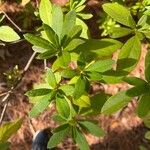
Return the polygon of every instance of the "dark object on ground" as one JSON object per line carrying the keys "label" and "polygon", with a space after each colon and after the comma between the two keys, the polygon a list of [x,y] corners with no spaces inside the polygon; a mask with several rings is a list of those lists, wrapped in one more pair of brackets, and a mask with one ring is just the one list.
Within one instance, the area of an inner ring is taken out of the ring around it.
{"label": "dark object on ground", "polygon": [[[47,149],[47,145],[49,140],[52,135],[51,131],[49,130],[51,129],[43,129],[45,130],[37,131],[37,132],[33,139],[32,146],[32,150],[49,150],[51,149]],[[56,149],[52,149],[50,150],[54,150]]]}

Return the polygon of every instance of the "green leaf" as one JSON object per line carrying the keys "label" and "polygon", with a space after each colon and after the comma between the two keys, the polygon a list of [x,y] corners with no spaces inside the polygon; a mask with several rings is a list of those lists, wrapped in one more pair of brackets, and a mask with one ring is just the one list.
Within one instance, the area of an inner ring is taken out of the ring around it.
{"label": "green leaf", "polygon": [[46,75],[46,80],[49,85],[53,88],[55,88],[57,85],[56,79],[54,74],[51,69],[48,69]]}
{"label": "green leaf", "polygon": [[59,38],[60,40],[61,38],[62,31],[63,25],[63,13],[61,7],[57,5],[53,5],[52,18],[52,28],[58,36]]}
{"label": "green leaf", "polygon": [[34,35],[27,33],[29,34],[25,34],[24,36],[27,41],[34,45],[38,47],[40,47],[44,49],[50,50],[51,52],[51,50],[54,51],[55,49],[50,42],[40,37],[38,37]]}
{"label": "green leaf", "polygon": [[144,26],[146,23],[147,19],[147,15],[143,15],[139,20],[137,24],[139,26]]}
{"label": "green leaf", "polygon": [[82,95],[80,98],[75,100],[74,103],[75,104],[79,106],[80,107],[90,107],[91,106],[90,101],[90,99],[88,95]]}
{"label": "green leaf", "polygon": [[47,49],[41,48],[42,47],[32,46],[33,51],[37,53],[42,53],[47,52]]}
{"label": "green leaf", "polygon": [[54,130],[58,132],[55,132],[51,137],[48,143],[47,149],[48,148],[53,148],[57,146],[69,133],[69,126],[65,124],[65,125],[60,126]]}
{"label": "green leaf", "polygon": [[0,150],[8,150],[8,149],[10,145],[10,143],[9,142],[1,143],[0,141]]}
{"label": "green leaf", "polygon": [[82,32],[82,26],[80,25],[77,25],[73,26],[73,27],[70,31],[69,33],[68,31],[67,37],[68,35],[69,39],[71,39],[71,40],[75,38],[79,38]]}
{"label": "green leaf", "polygon": [[77,75],[77,74],[76,70],[66,69],[67,70],[63,70],[61,73],[61,75],[64,79],[65,78],[69,79],[72,78]]}
{"label": "green leaf", "polygon": [[51,27],[45,24],[43,25],[44,31],[45,31],[47,36],[51,42],[55,45],[56,45],[57,48],[59,41],[59,40],[58,36]]}
{"label": "green leaf", "polygon": [[79,16],[80,13],[78,13],[85,9],[86,5],[82,5],[77,8],[75,10],[78,16]]}
{"label": "green leaf", "polygon": [[111,38],[118,38],[126,36],[133,32],[131,29],[122,27],[115,27],[111,29],[111,35],[110,33]]}
{"label": "green leaf", "polygon": [[55,56],[56,55],[56,51],[54,50],[52,50],[48,51],[50,50],[47,51],[42,53],[37,56],[37,59],[49,59]]}
{"label": "green leaf", "polygon": [[89,146],[84,135],[83,134],[80,130],[75,128],[74,130],[75,132],[75,138],[74,136],[75,140],[76,144],[77,143],[80,149],[81,150],[90,150]]}
{"label": "green leaf", "polygon": [[92,81],[100,81],[102,79],[102,75],[98,72],[85,72],[88,74],[86,75],[89,80]]}
{"label": "green leaf", "polygon": [[76,19],[76,15],[75,11],[72,11],[68,12],[65,16],[64,25],[63,23],[63,28],[62,37],[66,35],[68,35],[68,33],[72,30],[75,25]]}
{"label": "green leaf", "polygon": [[78,13],[78,16],[84,20],[87,20],[93,17],[93,15],[91,14]]}
{"label": "green leaf", "polygon": [[53,115],[52,118],[54,121],[60,123],[58,124],[65,123],[66,122],[66,118],[65,120],[61,115],[55,114],[57,115]]}
{"label": "green leaf", "polygon": [[75,87],[74,94],[73,94],[75,99],[78,99],[85,93],[86,89],[86,85],[87,79],[85,77],[81,76],[80,76],[77,81],[75,85]]}
{"label": "green leaf", "polygon": [[70,0],[70,5],[72,9],[75,9],[83,5],[86,1],[87,0],[79,0],[81,1],[77,0]]}
{"label": "green leaf", "polygon": [[77,47],[85,42],[84,40],[80,39],[73,39],[64,49],[64,51],[71,51],[76,50]]}
{"label": "green leaf", "polygon": [[56,108],[58,112],[63,118],[68,119],[69,118],[71,113],[70,112],[70,108],[69,104],[67,100],[64,96],[57,95],[56,100]]}
{"label": "green leaf", "polygon": [[44,24],[46,24],[50,26],[52,25],[52,5],[50,1],[48,0],[41,0],[39,8],[39,11],[40,17]]}
{"label": "green leaf", "polygon": [[56,93],[52,92],[51,93],[44,96],[39,100],[38,100],[29,113],[29,115],[31,118],[35,118],[36,117],[46,109],[49,105],[51,101],[52,101],[55,94]]}
{"label": "green leaf", "polygon": [[101,82],[109,84],[114,84],[122,82],[122,80],[124,77],[125,76],[129,75],[128,74],[128,72],[123,70],[110,70],[108,71],[104,73],[103,72],[103,76]]}
{"label": "green leaf", "polygon": [[54,63],[53,63],[52,67],[53,71],[55,71],[60,68],[63,68],[68,67],[69,64],[71,60],[71,57],[69,53],[67,52],[62,52],[64,53],[60,56],[58,56],[58,57]]}
{"label": "green leaf", "polygon": [[139,85],[134,87],[127,90],[126,94],[131,97],[134,97],[139,96],[145,93],[149,92],[149,88],[148,84],[141,84],[143,85]]}
{"label": "green leaf", "polygon": [[97,115],[101,113],[101,110],[103,106],[106,101],[110,96],[109,95],[102,92],[101,93],[94,95],[91,97],[90,98],[90,103],[91,105],[89,109],[89,113],[86,114],[88,114],[91,115],[89,114],[93,115]]}
{"label": "green leaf", "polygon": [[126,91],[122,91],[113,96],[108,99],[102,108],[101,112],[104,114],[107,114],[108,115],[113,113],[117,111],[125,106],[131,101],[131,97],[126,94]]}
{"label": "green leaf", "polygon": [[88,54],[88,52],[96,53],[99,57],[110,56],[116,51],[120,48],[121,48],[122,44],[122,43],[113,39],[88,39],[90,40],[86,40],[86,42],[81,45],[77,48],[77,51],[82,52],[86,55]]}
{"label": "green leaf", "polygon": [[19,35],[11,28],[8,26],[1,26],[0,29],[0,40],[7,42],[11,42],[16,41],[20,39]]}
{"label": "green leaf", "polygon": [[86,39],[90,38],[89,37],[89,33],[90,35],[88,27],[81,19],[77,18],[76,19],[76,25],[78,25],[82,26],[82,32],[80,36]]}
{"label": "green leaf", "polygon": [[103,4],[103,6],[102,6],[105,12],[114,19],[118,22],[126,26],[130,27],[135,28],[136,25],[129,11],[123,6],[117,3],[105,3],[107,4]]}
{"label": "green leaf", "polygon": [[148,140],[150,140],[150,131],[148,131],[147,133],[146,131],[145,138]]}
{"label": "green leaf", "polygon": [[0,129],[0,142],[4,143],[3,142],[5,143],[13,134],[17,132],[17,129],[18,131],[21,126],[23,121],[23,119],[18,119],[18,120],[11,122],[6,123],[1,126]]}
{"label": "green leaf", "polygon": [[139,103],[137,109],[138,116],[142,118],[146,116],[150,110],[150,93],[147,93],[145,94],[140,98]]}
{"label": "green leaf", "polygon": [[116,62],[112,60],[100,60],[98,61],[97,61],[92,64],[85,69],[87,71],[94,72],[92,71],[99,72],[104,72],[111,69],[113,64]]}
{"label": "green leaf", "polygon": [[147,82],[137,77],[124,77],[123,80],[124,81],[131,85],[137,86],[142,85],[146,85],[147,83]]}
{"label": "green leaf", "polygon": [[[131,71],[132,71],[138,62],[139,59],[141,54],[141,44],[137,36],[134,36],[128,40],[124,45],[121,50],[119,54],[117,65],[117,69],[121,70],[123,69],[130,72]],[[129,63],[126,63],[127,62]]]}
{"label": "green leaf", "polygon": [[66,84],[67,85],[61,85],[59,89],[61,89],[66,95],[67,96],[72,96],[74,91],[74,86]]}
{"label": "green leaf", "polygon": [[49,89],[42,88],[40,89],[35,89],[28,91],[25,95],[29,97],[33,97],[46,95],[47,94],[51,92],[51,90]]}
{"label": "green leaf", "polygon": [[145,78],[149,83],[150,81],[150,49],[147,53],[145,60]]}
{"label": "green leaf", "polygon": [[93,135],[99,137],[106,135],[105,134],[104,130],[101,129],[98,125],[91,121],[79,121],[79,123],[81,126],[82,127],[87,129],[88,131],[89,132]]}

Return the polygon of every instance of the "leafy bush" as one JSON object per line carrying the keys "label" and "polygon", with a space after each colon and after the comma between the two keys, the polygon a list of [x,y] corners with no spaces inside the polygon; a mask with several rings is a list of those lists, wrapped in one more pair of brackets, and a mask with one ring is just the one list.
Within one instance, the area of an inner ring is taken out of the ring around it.
{"label": "leafy bush", "polygon": [[[96,121],[86,119],[93,115],[95,116],[101,114],[109,115],[116,112],[124,107],[135,97],[138,99],[137,115],[142,118],[146,122],[148,122],[150,109],[149,101],[150,97],[150,53],[148,49],[145,60],[145,79],[141,79],[137,77],[131,77],[129,74],[136,66],[139,61],[141,53],[141,43],[143,42],[149,43],[150,33],[149,10],[150,10],[148,1],[142,2],[146,5],[146,9],[140,7],[141,11],[139,16],[135,18],[129,9],[122,5],[116,2],[102,4],[103,9],[108,16],[118,25],[114,25],[109,33],[110,38],[96,39],[90,38],[88,29],[82,19],[88,19],[92,17],[92,15],[83,13],[85,0],[71,0],[69,4],[63,9],[60,6],[53,4],[48,0],[41,0],[39,8],[39,15],[42,22],[42,26],[40,30],[40,34],[32,34],[28,33],[24,35],[25,39],[33,45],[33,50],[38,54],[37,59],[45,60],[49,59],[52,63],[50,68],[46,67],[46,73],[44,79],[44,83],[42,83],[32,90],[27,92],[26,94],[30,99],[34,106],[29,113],[29,117],[37,117],[50,105],[56,108],[56,114],[51,118],[60,124],[58,127],[53,130],[53,136],[49,139],[48,148],[52,148],[56,146],[66,137],[71,136],[76,144],[77,143],[81,150],[86,150],[90,149],[83,133],[89,133],[99,137],[105,135],[105,131],[99,127]],[[104,92],[96,93],[90,93],[93,83],[111,84],[120,83],[125,82],[133,86],[132,88],[119,92],[115,95],[110,95]],[[115,60],[112,59],[113,53],[119,50],[118,58]],[[145,136],[149,139],[149,131]],[[124,41],[123,43],[119,41]]]}

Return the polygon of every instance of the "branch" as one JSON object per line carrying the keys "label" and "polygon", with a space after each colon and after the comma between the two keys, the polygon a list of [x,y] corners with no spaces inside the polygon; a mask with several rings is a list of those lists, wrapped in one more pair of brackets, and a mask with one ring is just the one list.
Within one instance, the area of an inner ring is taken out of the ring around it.
{"label": "branch", "polygon": [[21,32],[22,32],[21,28],[8,16],[4,11],[1,11],[10,22]]}
{"label": "branch", "polygon": [[14,86],[10,89],[2,100],[2,102],[6,103],[5,104],[0,117],[0,124],[2,124],[3,119],[8,106],[9,100],[9,96],[10,98],[11,93],[13,93],[13,92],[17,87],[18,85],[22,80],[26,72],[29,68],[36,54],[36,52],[34,52],[28,61],[26,65],[23,70],[21,77]]}

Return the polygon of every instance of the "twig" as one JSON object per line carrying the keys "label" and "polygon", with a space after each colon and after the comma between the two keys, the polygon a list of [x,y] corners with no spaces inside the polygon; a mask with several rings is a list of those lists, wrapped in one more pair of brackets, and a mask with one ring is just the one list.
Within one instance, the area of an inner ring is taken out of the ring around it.
{"label": "twig", "polygon": [[24,69],[23,73],[27,71],[31,64],[36,54],[36,52],[34,52],[27,63]]}
{"label": "twig", "polygon": [[0,96],[1,97],[8,94],[9,91],[3,93],[1,93]]}
{"label": "twig", "polygon": [[44,60],[44,68],[46,71],[47,67],[47,62],[45,58]]}
{"label": "twig", "polygon": [[7,99],[7,102],[5,104],[0,117],[0,126],[1,124],[3,119],[7,108],[8,104],[9,101]]}
{"label": "twig", "polygon": [[28,61],[25,67],[24,68],[23,73],[22,71],[22,76],[21,77],[13,87],[9,90],[7,94],[2,100],[2,102],[5,102],[5,104],[0,117],[0,125],[2,123],[5,113],[6,112],[9,101],[9,99],[8,99],[11,94],[12,92],[13,94],[13,92],[17,87],[18,85],[22,80],[24,76],[24,75],[29,68],[36,54],[36,52],[34,52]]}
{"label": "twig", "polygon": [[4,11],[1,11],[12,24],[21,32],[22,31],[20,27],[7,15]]}
{"label": "twig", "polygon": [[33,120],[29,119],[29,125],[32,135],[35,135],[36,131],[32,123],[32,121]]}

